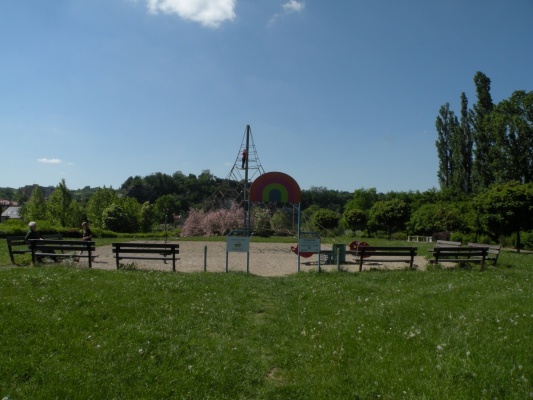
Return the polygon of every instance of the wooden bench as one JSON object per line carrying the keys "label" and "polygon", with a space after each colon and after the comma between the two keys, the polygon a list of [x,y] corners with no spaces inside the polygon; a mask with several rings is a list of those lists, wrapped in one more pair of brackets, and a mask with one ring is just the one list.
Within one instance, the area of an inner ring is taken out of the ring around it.
{"label": "wooden bench", "polygon": [[92,263],[94,256],[93,252],[95,251],[95,242],[91,241],[69,240],[46,239],[42,240],[37,239],[28,240],[31,251],[32,261],[35,264],[37,260],[44,257],[48,257],[56,259],[71,258],[77,259],[80,258],[88,258],[89,268],[92,268]]}
{"label": "wooden bench", "polygon": [[[8,236],[6,238],[8,250],[12,264],[15,264],[14,254],[31,254],[31,249],[28,244],[25,240],[25,236]],[[47,239],[62,240],[63,238],[61,234],[50,234],[48,235],[42,235],[43,239]]]}
{"label": "wooden bench", "polygon": [[124,243],[112,243],[112,251],[115,256],[117,269],[120,269],[120,260],[125,259],[154,260],[162,260],[166,262],[170,259],[167,257],[172,257],[173,271],[176,272],[176,254],[179,254],[179,244],[159,243],[138,243],[126,242]]}
{"label": "wooden bench", "polygon": [[[365,261],[380,262],[404,262],[408,263],[411,270],[414,264],[414,258],[417,254],[417,247],[393,246],[360,246],[354,255],[359,259],[359,271],[362,271],[363,263]],[[381,257],[394,257],[392,258],[379,258]]]}
{"label": "wooden bench", "polygon": [[487,254],[486,261],[492,261],[494,266],[496,265],[501,248],[501,246],[497,245],[492,245],[476,243],[469,243],[468,246],[473,247],[482,247],[487,248]]}
{"label": "wooden bench", "polygon": [[481,269],[482,271],[484,268],[484,264],[489,250],[485,247],[475,247],[467,246],[465,247],[435,247],[433,250],[434,263],[437,264],[441,261],[459,263],[480,263]]}

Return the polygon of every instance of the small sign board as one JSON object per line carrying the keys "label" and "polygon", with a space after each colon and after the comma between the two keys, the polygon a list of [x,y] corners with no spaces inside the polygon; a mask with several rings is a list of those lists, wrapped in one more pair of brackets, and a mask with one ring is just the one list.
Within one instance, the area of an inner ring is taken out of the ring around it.
{"label": "small sign board", "polygon": [[248,252],[249,250],[249,245],[250,239],[249,237],[235,236],[227,236],[226,239],[226,245],[227,243],[226,250],[228,252]]}
{"label": "small sign board", "polygon": [[320,238],[318,237],[301,237],[299,240],[298,248],[299,248],[300,253],[307,252],[317,253],[320,252]]}

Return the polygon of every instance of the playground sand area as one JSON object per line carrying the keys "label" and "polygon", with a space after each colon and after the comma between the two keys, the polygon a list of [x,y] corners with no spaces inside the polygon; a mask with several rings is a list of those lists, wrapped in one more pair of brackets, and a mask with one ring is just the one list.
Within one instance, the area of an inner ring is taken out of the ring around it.
{"label": "playground sand area", "polygon": [[[298,256],[291,251],[291,243],[250,243],[249,254],[238,252],[226,252],[226,242],[172,241],[171,243],[178,243],[180,247],[176,262],[176,273],[204,272],[204,264],[206,272],[226,272],[226,258],[229,272],[247,272],[247,257],[249,255],[248,272],[254,275],[267,277],[272,276],[286,276],[298,272]],[[157,260],[124,259],[119,262],[126,268],[133,268],[140,270],[172,271],[172,260],[165,261]],[[110,270],[116,269],[116,261],[112,252],[112,246],[97,246],[96,253],[97,257],[92,264],[92,268]],[[363,265],[363,271],[374,269],[382,270],[405,269],[409,268],[409,262],[373,262],[369,257]],[[300,272],[318,271],[318,256],[314,255],[309,258],[300,257]],[[347,254],[345,263],[340,264],[341,271],[359,272],[359,265],[354,256]],[[424,257],[416,256],[414,262],[414,268],[418,270],[426,270],[427,261]],[[322,262],[320,266],[322,271],[337,271],[337,264],[326,264]],[[81,266],[87,265],[87,261],[83,259],[79,262]],[[332,245],[322,245],[323,249],[331,249]]]}

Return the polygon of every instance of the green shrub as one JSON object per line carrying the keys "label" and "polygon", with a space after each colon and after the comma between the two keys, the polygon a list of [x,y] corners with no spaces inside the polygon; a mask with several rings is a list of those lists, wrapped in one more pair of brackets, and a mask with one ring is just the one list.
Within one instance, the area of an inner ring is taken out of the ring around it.
{"label": "green shrub", "polygon": [[475,238],[475,234],[470,234],[456,231],[456,232],[451,233],[450,238],[451,241],[455,241],[463,243],[463,244],[471,242],[476,242]]}
{"label": "green shrub", "polygon": [[403,232],[396,232],[391,235],[391,240],[407,241],[407,235]]}
{"label": "green shrub", "polygon": [[521,236],[521,244],[523,249],[529,250],[533,250],[533,232],[523,232]]}
{"label": "green shrub", "polygon": [[115,232],[108,230],[97,228],[91,228],[95,238],[117,238],[118,236],[119,235]]}
{"label": "green shrub", "polygon": [[10,219],[5,221],[0,224],[0,237],[12,236],[21,235],[25,234],[28,229],[28,225],[21,220]]}
{"label": "green shrub", "polygon": [[[533,250],[533,232],[520,232],[520,248],[526,250]],[[506,247],[510,247],[517,248],[516,237],[516,233],[515,235],[504,237],[506,238],[501,238],[502,246]]]}

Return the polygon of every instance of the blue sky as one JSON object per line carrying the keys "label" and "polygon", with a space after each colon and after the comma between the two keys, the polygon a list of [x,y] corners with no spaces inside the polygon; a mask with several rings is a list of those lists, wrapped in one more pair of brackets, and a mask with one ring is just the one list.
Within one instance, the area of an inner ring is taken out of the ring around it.
{"label": "blue sky", "polygon": [[0,6],[0,87],[1,187],[19,187],[29,184],[56,185],[64,178],[69,188],[119,186],[130,176],[177,172],[199,175],[204,169],[221,178],[227,177],[237,157],[246,127],[249,123],[260,161],[266,172],[279,171],[291,175],[304,190],[314,187],[351,191],[361,188],[376,188],[379,192],[427,190],[438,186],[435,119],[441,106],[447,102],[459,114],[459,96],[464,90],[472,106],[476,101],[473,77],[479,70],[492,80],[491,93],[495,103],[509,97],[516,90],[533,90],[533,0],[448,0],[444,1],[404,0],[90,0],[4,0]]}

